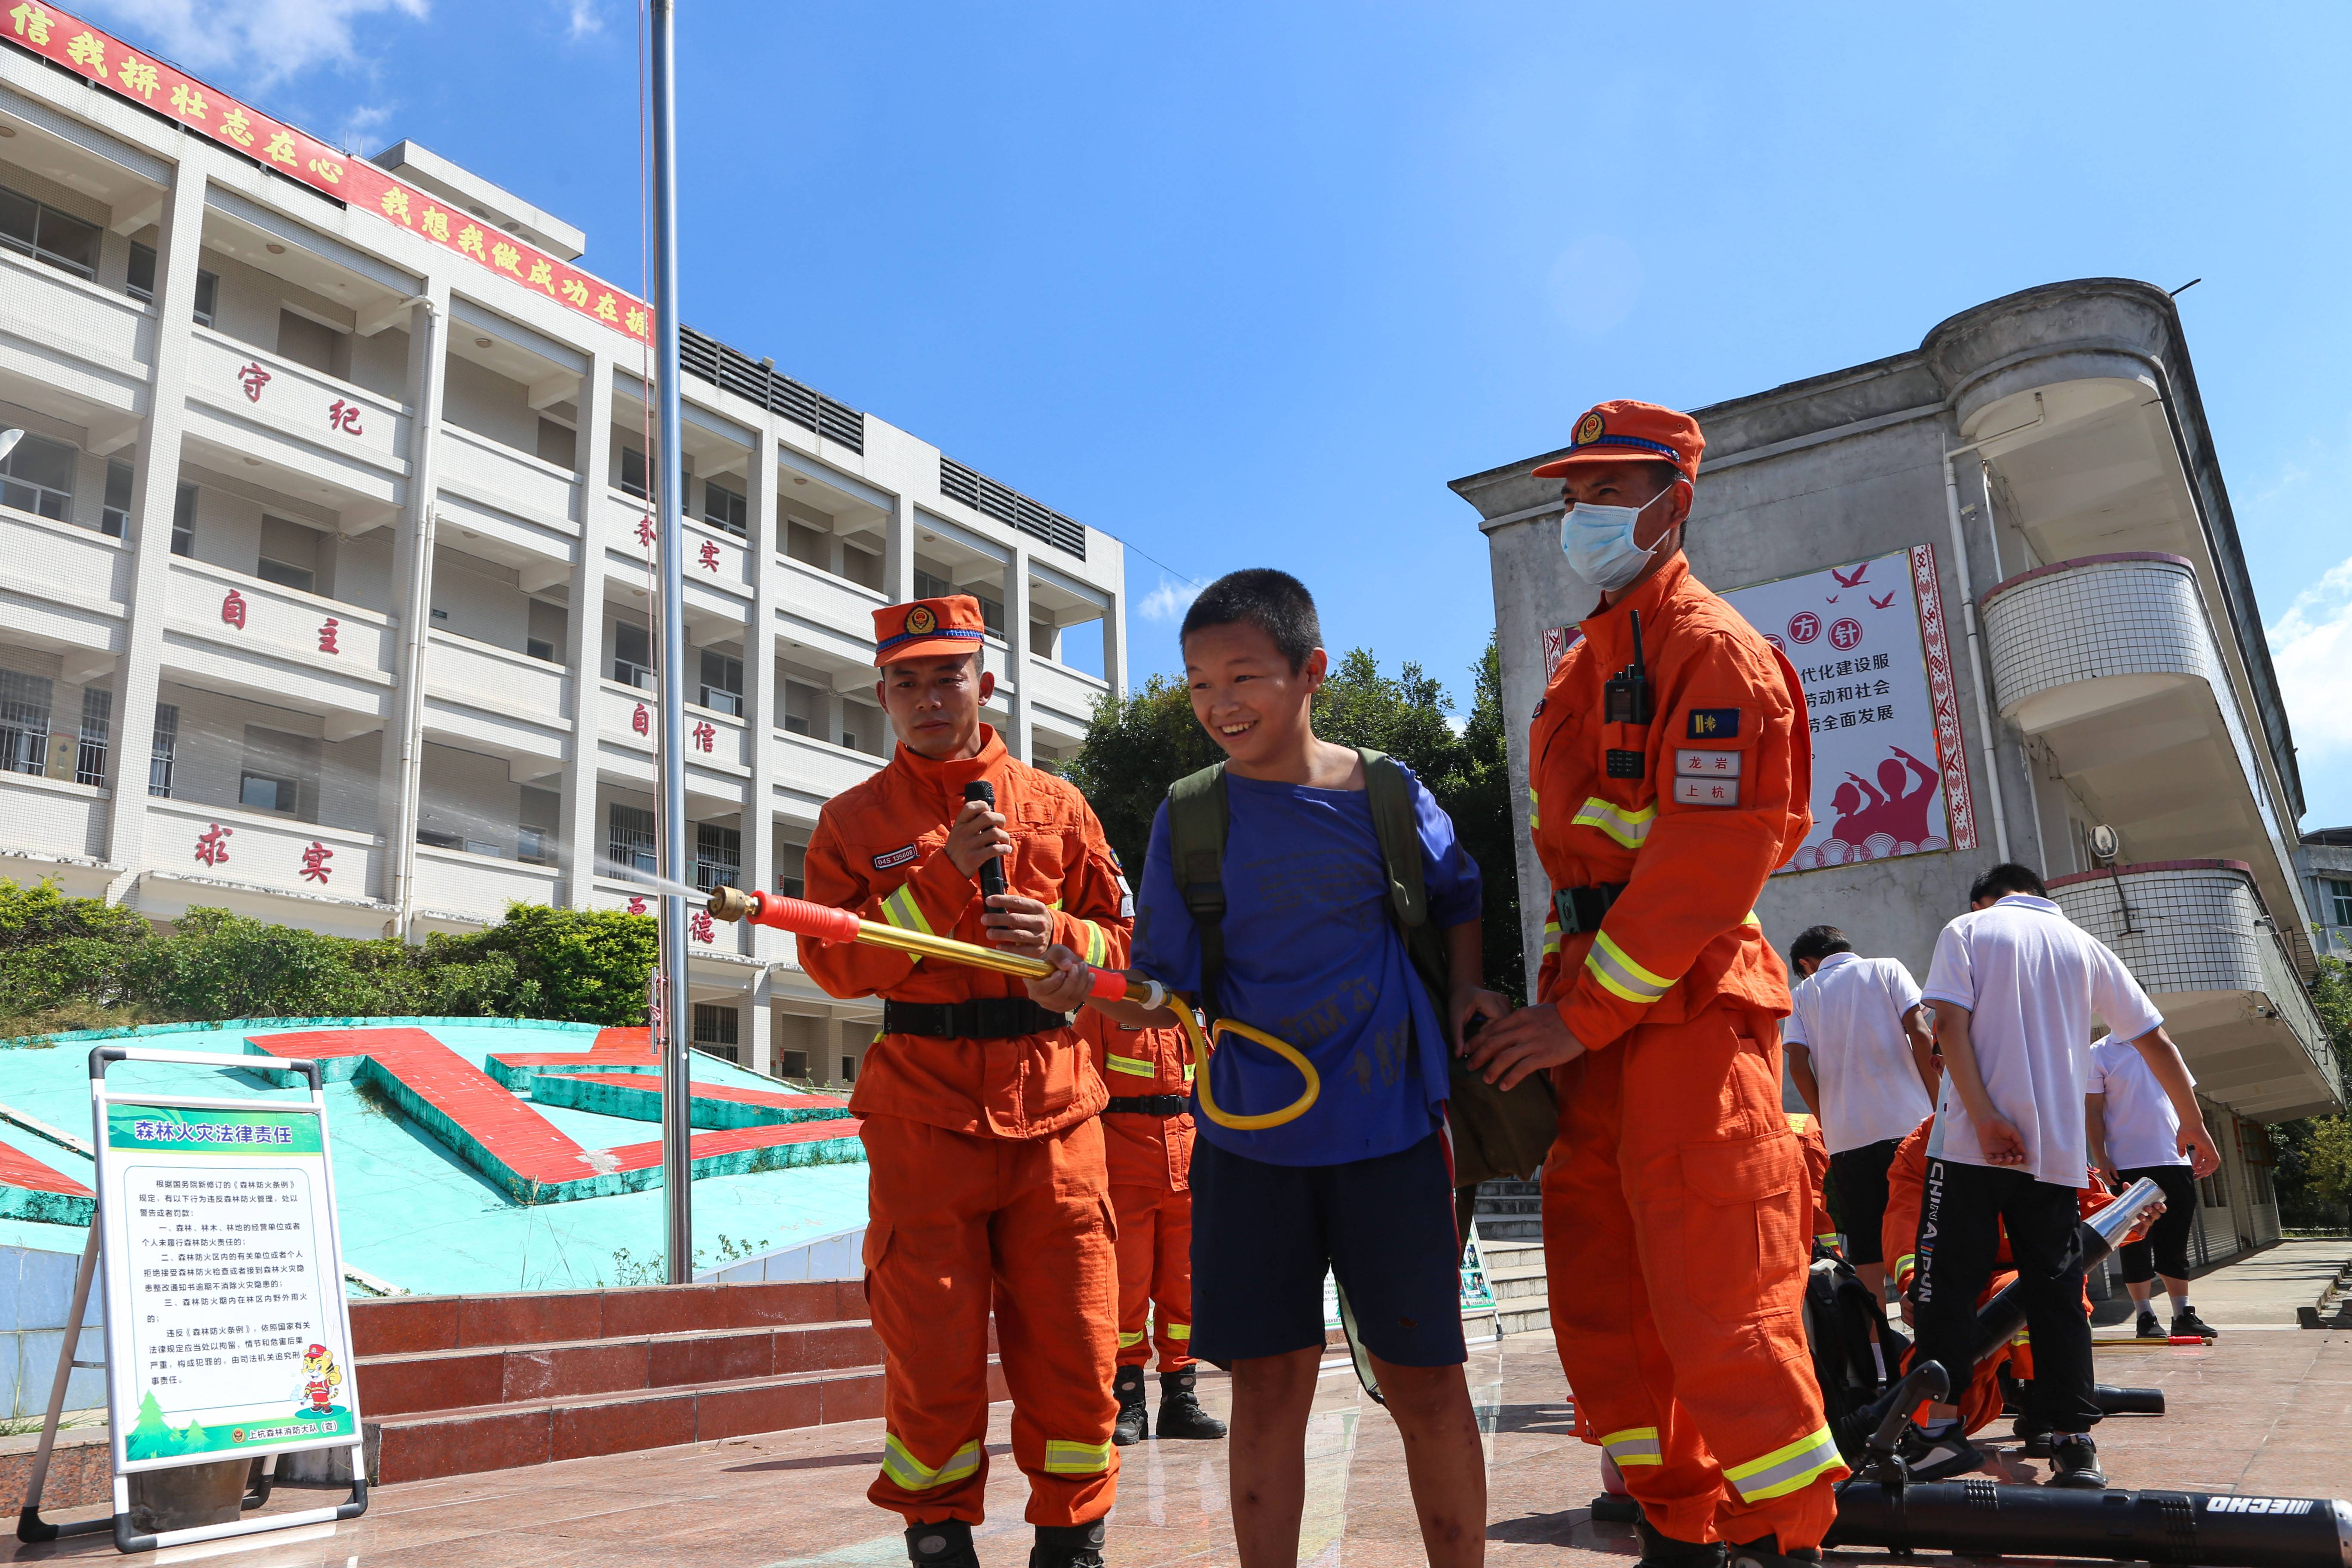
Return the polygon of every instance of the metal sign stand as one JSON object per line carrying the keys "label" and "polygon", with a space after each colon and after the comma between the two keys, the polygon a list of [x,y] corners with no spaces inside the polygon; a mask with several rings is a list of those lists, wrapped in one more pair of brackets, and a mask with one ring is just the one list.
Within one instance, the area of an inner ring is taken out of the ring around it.
{"label": "metal sign stand", "polygon": [[[205,1152],[226,1159],[253,1158],[249,1145],[293,1144],[298,1118],[313,1118],[319,1188],[309,1213],[317,1235],[300,1268],[321,1314],[332,1312],[331,1337],[348,1363],[351,1335],[329,1150],[321,1072],[315,1060],[168,1052],[103,1045],[90,1052],[90,1072],[98,1209],[79,1267],[49,1399],[17,1529],[19,1541],[33,1542],[110,1530],[119,1550],[126,1553],[356,1517],[367,1507],[366,1462],[354,1381],[341,1381],[350,1431],[313,1437],[262,1436],[242,1452],[212,1447],[187,1454],[131,1458],[124,1398],[144,1369],[133,1346],[132,1314],[139,1310],[124,1205],[117,1201],[122,1156],[113,1151],[110,1110],[122,1106],[163,1114],[140,1125],[169,1127]],[[142,1534],[133,1528],[130,1491],[131,1474],[261,1457],[265,1462],[261,1480],[242,1499],[241,1510],[257,1510],[269,1498],[277,1458],[284,1454],[339,1447],[348,1449],[353,1479],[351,1499],[341,1504],[246,1521]],[[102,1258],[108,1263],[106,1363],[111,1429],[113,1511],[109,1516],[67,1523],[48,1523],[40,1519],[41,1500],[72,1370],[98,1365],[75,1359],[91,1285]],[[303,1074],[311,1089],[309,1102],[108,1093],[105,1079],[109,1067],[121,1061]],[[176,1226],[191,1235],[176,1246],[245,1248],[247,1237],[226,1237],[222,1225]],[[275,1413],[244,1419],[233,1439],[242,1444],[254,1424],[301,1420]],[[297,1265],[280,1264],[243,1270],[247,1276],[290,1272]],[[299,1248],[250,1247],[251,1253],[299,1258]],[[215,1200],[247,1205],[264,1201],[246,1194],[218,1194]],[[163,1352],[163,1344],[148,1346],[151,1360]],[[332,1398],[322,1374],[320,1400]],[[264,1184],[246,1181],[233,1185],[254,1190]],[[291,1147],[278,1152],[306,1154],[308,1150]],[[318,1296],[331,1289],[331,1308]],[[271,1228],[300,1229],[299,1221]],[[195,1277],[202,1270],[167,1271]],[[235,1124],[221,1112],[245,1118]],[[277,1126],[254,1124],[267,1118]]]}

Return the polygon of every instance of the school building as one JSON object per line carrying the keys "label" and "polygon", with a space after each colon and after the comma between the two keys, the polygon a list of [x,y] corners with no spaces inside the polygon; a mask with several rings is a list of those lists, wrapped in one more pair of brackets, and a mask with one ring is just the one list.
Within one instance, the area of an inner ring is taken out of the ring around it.
{"label": "school building", "polygon": [[[161,921],[204,905],[356,937],[478,929],[515,900],[572,908],[649,908],[616,868],[652,867],[655,837],[646,306],[580,264],[587,237],[562,219],[406,140],[368,161],[321,142],[49,5],[0,16],[0,426],[23,434],[0,465],[0,875],[121,902]],[[1043,763],[1075,752],[1096,699],[1122,686],[1125,635],[1121,544],[743,351],[683,331],[688,793],[698,879],[798,893],[803,850],[824,802],[882,767],[894,742],[874,695],[870,611],[893,600],[957,591],[981,599],[998,693],[989,716],[1018,755]],[[807,981],[783,932],[697,921],[692,974],[695,1041],[765,1073],[835,1082],[854,1077],[879,1006],[834,1003]]]}
{"label": "school building", "polygon": [[[2219,1258],[2279,1234],[2263,1123],[2336,1110],[2346,1091],[2309,998],[2318,925],[2342,926],[2352,915],[2314,908],[2296,858],[2303,800],[2292,740],[2179,316],[2165,291],[2137,281],[2093,279],[2042,286],[1973,308],[1933,328],[1916,349],[1696,410],[1708,441],[1687,536],[1693,569],[1788,653],[1803,686],[1814,750],[1814,836],[1764,890],[1758,912],[1777,947],[1816,922],[1840,925],[1864,953],[1899,956],[1924,981],[1937,931],[1964,908],[1971,878],[2003,858],[2036,866],[2070,917],[2116,949],[2155,997],[2199,1082],[2224,1162],[2203,1185],[2198,1255]],[[1525,784],[1524,723],[1591,595],[1569,574],[1559,544],[1559,482],[1529,477],[1549,452],[1454,481],[1488,537],[1515,771]],[[1523,910],[1539,921],[1548,889],[1533,855],[1522,853]],[[1651,394],[1597,386],[1592,396]]]}

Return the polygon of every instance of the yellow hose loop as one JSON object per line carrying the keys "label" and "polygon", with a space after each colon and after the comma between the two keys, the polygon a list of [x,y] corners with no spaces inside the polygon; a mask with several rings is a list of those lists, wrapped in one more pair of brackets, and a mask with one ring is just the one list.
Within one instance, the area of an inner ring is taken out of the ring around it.
{"label": "yellow hose loop", "polygon": [[1222,1110],[1213,1100],[1207,1067],[1213,1047],[1211,1039],[1203,1039],[1191,1008],[1179,1002],[1173,1008],[1188,1037],[1197,1074],[1196,1084],[1202,1112],[1218,1125],[1236,1131],[1265,1130],[1295,1121],[1313,1106],[1319,1095],[1319,1077],[1311,1062],[1295,1048],[1270,1035],[1229,1018],[1220,1018],[1211,1033],[1219,1041],[1228,1031],[1265,1047],[1295,1067],[1305,1080],[1304,1093],[1294,1103],[1278,1110],[1252,1115],[1234,1115]]}

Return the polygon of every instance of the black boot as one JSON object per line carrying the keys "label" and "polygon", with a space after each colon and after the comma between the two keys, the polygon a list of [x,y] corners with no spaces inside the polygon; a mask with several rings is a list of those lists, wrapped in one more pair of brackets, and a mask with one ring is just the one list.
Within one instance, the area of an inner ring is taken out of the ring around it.
{"label": "black boot", "polygon": [[969,1524],[959,1520],[911,1526],[905,1532],[909,1560],[915,1568],[979,1568]]}
{"label": "black boot", "polygon": [[2045,1484],[2052,1487],[2082,1489],[2105,1489],[2109,1483],[2098,1463],[2095,1442],[2086,1435],[2054,1436],[2052,1441],[2053,1470]]}
{"label": "black boot", "polygon": [[1122,1364],[1116,1369],[1113,1390],[1118,1406],[1112,1436],[1114,1446],[1129,1446],[1141,1440],[1149,1434],[1150,1420],[1145,1397],[1142,1367]]}
{"label": "black boot", "polygon": [[1105,1568],[1102,1549],[1107,1529],[1101,1519],[1086,1524],[1066,1527],[1037,1526],[1034,1544],[1028,1560],[1028,1568]]}
{"label": "black boot", "polygon": [[1726,1550],[1722,1542],[1704,1543],[1688,1542],[1664,1535],[1643,1518],[1635,1520],[1635,1527],[1642,1550],[1637,1568],[1725,1568]]}
{"label": "black boot", "polygon": [[1727,1549],[1727,1568],[1790,1568],[1795,1564],[1820,1564],[1822,1556],[1818,1549],[1801,1549],[1785,1553],[1780,1551],[1777,1534],[1751,1543],[1732,1545]]}
{"label": "black boot", "polygon": [[1196,1373],[1189,1369],[1176,1373],[1163,1373],[1160,1377],[1162,1394],[1158,1415],[1157,1436],[1161,1438],[1193,1439],[1214,1439],[1226,1436],[1226,1424],[1210,1415],[1201,1405],[1195,1393]]}

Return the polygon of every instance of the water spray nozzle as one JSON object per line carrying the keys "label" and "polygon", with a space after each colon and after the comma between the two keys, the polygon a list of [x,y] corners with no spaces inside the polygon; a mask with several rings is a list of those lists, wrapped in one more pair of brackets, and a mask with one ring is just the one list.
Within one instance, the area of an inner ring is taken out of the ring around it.
{"label": "water spray nozzle", "polygon": [[716,918],[732,922],[741,921],[752,915],[757,906],[751,896],[731,886],[720,885],[711,889],[707,905],[709,912]]}

